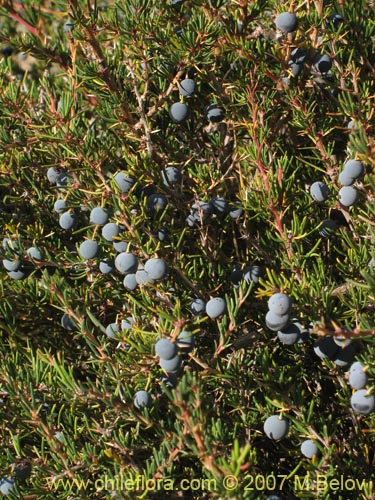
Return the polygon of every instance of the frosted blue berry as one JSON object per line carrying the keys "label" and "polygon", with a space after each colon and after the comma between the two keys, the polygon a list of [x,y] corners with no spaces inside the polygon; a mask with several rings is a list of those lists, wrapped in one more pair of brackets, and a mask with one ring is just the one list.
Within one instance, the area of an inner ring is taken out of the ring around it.
{"label": "frosted blue berry", "polygon": [[318,181],[313,183],[310,187],[310,193],[312,197],[315,201],[320,203],[326,201],[330,195],[330,191],[328,186],[324,183],[320,181]]}
{"label": "frosted blue berry", "polygon": [[312,440],[308,439],[304,441],[303,441],[301,445],[301,452],[306,458],[310,458],[310,459],[319,454],[319,450],[317,446]]}
{"label": "frosted blue berry", "polygon": [[112,323],[108,325],[107,326],[105,330],[106,334],[109,338],[116,338],[117,334],[120,332],[120,328],[118,324],[116,323]]}
{"label": "frosted blue berry", "polygon": [[64,313],[61,318],[61,324],[64,329],[71,331],[75,330],[77,328],[76,324],[74,320],[69,314],[65,313]]}
{"label": "frosted blue berry", "polygon": [[150,211],[160,211],[164,210],[167,206],[168,205],[168,201],[166,197],[162,194],[154,193],[147,197],[146,206],[146,208]]}
{"label": "frosted blue berry", "polygon": [[152,258],[147,260],[144,267],[145,271],[146,271],[151,279],[158,280],[162,279],[166,277],[168,273],[168,266],[164,260],[159,258]]}
{"label": "frosted blue berry", "polygon": [[327,19],[327,23],[328,25],[330,24],[332,25],[334,29],[338,29],[340,26],[344,21],[343,17],[339,14],[335,13],[333,13],[329,15]]}
{"label": "frosted blue berry", "polygon": [[15,272],[19,270],[21,268],[22,262],[19,258],[16,258],[12,260],[8,259],[3,259],[3,261],[2,262],[5,269],[6,270],[10,272]]}
{"label": "frosted blue berry", "polygon": [[221,316],[226,313],[227,308],[225,299],[220,297],[216,297],[214,298],[209,300],[206,305],[206,313],[211,319],[215,319],[220,317]]}
{"label": "frosted blue berry", "polygon": [[176,184],[180,184],[182,180],[182,176],[180,170],[175,167],[171,166],[166,168],[162,171],[162,176],[163,184],[166,186],[171,186]]}
{"label": "frosted blue berry", "polygon": [[213,197],[209,202],[210,206],[211,204],[213,214],[217,215],[218,216],[222,216],[226,214],[228,210],[228,204],[226,200],[222,197]]}
{"label": "frosted blue berry", "polygon": [[121,330],[128,330],[132,329],[136,322],[135,322],[134,318],[130,316],[126,318],[121,320]]}
{"label": "frosted blue berry", "polygon": [[351,186],[355,181],[354,177],[352,177],[349,173],[344,170],[342,171],[341,171],[338,177],[338,179],[339,183],[343,186]]}
{"label": "frosted blue berry", "polygon": [[0,492],[5,496],[9,495],[14,488],[15,484],[15,480],[12,478],[2,478],[0,481]]}
{"label": "frosted blue berry", "polygon": [[130,291],[134,291],[138,286],[138,282],[137,282],[135,273],[131,273],[126,275],[123,281],[123,284],[126,289]]}
{"label": "frosted blue berry", "polygon": [[113,242],[115,238],[119,236],[120,230],[120,226],[115,223],[106,223],[102,228],[102,229],[101,233],[104,239],[108,241]]}
{"label": "frosted blue berry", "polygon": [[99,262],[99,268],[100,272],[104,274],[108,274],[112,273],[114,269],[114,265],[112,261],[108,258],[106,258]]}
{"label": "frosted blue berry", "polygon": [[241,207],[235,206],[231,206],[229,209],[229,215],[232,219],[236,219],[240,217],[243,213],[243,208]]}
{"label": "frosted blue berry", "polygon": [[359,198],[359,194],[358,190],[351,186],[343,186],[339,191],[339,200],[342,205],[346,207],[352,206],[353,205],[357,202]]}
{"label": "frosted blue berry", "polygon": [[170,388],[174,388],[177,386],[178,380],[178,379],[175,373],[170,373],[167,375],[162,375],[160,378],[160,382]]}
{"label": "frosted blue berry", "polygon": [[271,311],[268,311],[266,315],[265,320],[266,325],[270,330],[275,331],[283,330],[288,324],[289,322],[289,314],[285,314],[283,315],[277,314]]}
{"label": "frosted blue berry", "polygon": [[207,118],[210,122],[215,123],[221,122],[224,118],[224,111],[222,107],[215,103],[208,106],[207,106],[206,110],[206,114]]}
{"label": "frosted blue berry", "polygon": [[281,330],[277,332],[277,335],[279,339],[283,344],[287,345],[291,345],[295,343],[300,339],[302,327],[297,323],[292,323],[290,324],[289,324]]}
{"label": "frosted blue berry", "polygon": [[180,369],[182,364],[182,360],[181,356],[177,355],[176,355],[172,358],[167,360],[162,358],[160,358],[159,363],[162,369],[166,371],[168,373],[177,373]]}
{"label": "frosted blue berry", "polygon": [[297,16],[293,13],[287,12],[285,12],[278,15],[277,16],[275,22],[276,26],[279,30],[283,32],[288,33],[292,32],[296,30],[298,26],[298,21]]}
{"label": "frosted blue berry", "polygon": [[47,171],[47,178],[51,184],[56,184],[56,181],[59,174],[53,167],[50,167]]}
{"label": "frosted blue berry", "polygon": [[169,233],[167,229],[167,228],[162,227],[157,230],[157,238],[162,242],[167,240],[168,238]]}
{"label": "frosted blue berry", "polygon": [[298,47],[294,49],[293,50],[290,55],[290,59],[293,63],[301,65],[306,61],[308,55],[307,51],[302,48]]}
{"label": "frosted blue berry", "polygon": [[65,212],[63,213],[62,213],[59,219],[59,224],[62,229],[67,230],[72,229],[75,224],[76,220],[75,214],[70,212]]}
{"label": "frosted blue berry", "polygon": [[181,95],[187,97],[192,96],[196,91],[196,87],[197,89],[196,82],[192,79],[189,78],[182,80],[179,85],[179,91]]}
{"label": "frosted blue berry", "polygon": [[65,211],[67,206],[65,200],[61,199],[59,199],[55,201],[54,206],[54,211],[60,214],[64,212]]}
{"label": "frosted blue berry", "polygon": [[361,389],[354,392],[351,397],[350,403],[353,410],[357,413],[366,415],[370,413],[374,410],[375,406],[375,398],[373,394],[370,395],[366,389]]}
{"label": "frosted blue berry", "polygon": [[96,257],[99,251],[99,247],[98,243],[94,240],[86,240],[80,244],[79,251],[80,256],[85,259],[92,259]]}
{"label": "frosted blue berry", "polygon": [[128,193],[135,183],[135,179],[132,177],[127,175],[127,173],[125,172],[119,171],[121,172],[116,173],[114,177],[114,179],[119,188],[122,193]]}
{"label": "frosted blue berry", "polygon": [[192,312],[194,315],[198,315],[204,313],[206,308],[206,302],[202,299],[197,297],[193,299],[190,305],[190,308]]}
{"label": "frosted blue berry", "polygon": [[160,358],[165,360],[169,360],[173,358],[177,355],[177,345],[169,340],[170,339],[163,338],[159,340],[158,340],[155,345],[155,352]]}
{"label": "frosted blue berry", "polygon": [[67,186],[70,181],[72,180],[72,176],[66,173],[66,172],[63,172],[59,173],[56,179],[56,185],[59,187],[63,187]]}
{"label": "frosted blue berry", "polygon": [[273,440],[279,440],[285,438],[288,433],[289,429],[289,423],[285,418],[281,418],[277,415],[273,415],[268,417],[264,423],[264,431],[267,436],[268,437]]}
{"label": "frosted blue berry", "polygon": [[43,256],[42,252],[38,247],[32,246],[26,250],[26,252],[30,259],[35,260],[39,260],[39,261],[43,260]]}
{"label": "frosted blue berry", "polygon": [[151,278],[145,269],[138,269],[135,274],[135,278],[139,286],[140,285],[155,284],[155,280]]}
{"label": "frosted blue berry", "polygon": [[354,344],[350,343],[350,344],[340,349],[337,355],[336,356],[333,360],[336,365],[341,366],[346,366],[352,363],[354,360],[356,353],[356,349]]}
{"label": "frosted blue berry", "polygon": [[259,282],[259,278],[261,277],[263,273],[263,269],[259,266],[255,265],[251,266],[246,266],[243,270],[243,279],[244,279],[246,283],[250,284],[251,283],[257,284]]}
{"label": "frosted blue berry", "polygon": [[91,210],[90,215],[90,223],[98,225],[103,225],[107,223],[108,221],[109,215],[107,210],[101,207],[96,207]]}
{"label": "frosted blue berry", "polygon": [[[366,373],[363,369],[363,367],[360,362],[358,365],[354,364],[352,364],[349,370],[349,378],[348,380],[351,387],[356,390],[364,389],[367,384],[368,378]],[[361,367],[353,370],[353,365],[359,366]]]}
{"label": "frosted blue berry", "polygon": [[303,69],[303,65],[289,61],[288,64],[288,66],[292,76],[295,77],[299,76],[301,73]]}
{"label": "frosted blue berry", "polygon": [[120,253],[122,252],[126,252],[126,251],[128,247],[128,242],[124,241],[118,241],[114,240],[113,243],[113,247],[115,248],[116,252]]}
{"label": "frosted blue berry", "polygon": [[317,71],[323,74],[325,74],[331,69],[332,65],[332,61],[330,57],[328,55],[324,54],[317,54],[315,58],[314,57],[313,65],[316,70]]}
{"label": "frosted blue berry", "polygon": [[350,159],[344,163],[343,169],[346,174],[351,177],[355,179],[359,178],[360,177],[364,174],[365,169],[363,164],[361,161],[357,160]]}
{"label": "frosted blue berry", "polygon": [[152,398],[148,391],[141,390],[136,393],[133,401],[134,405],[137,409],[148,408],[152,405]]}
{"label": "frosted blue berry", "polygon": [[15,271],[7,271],[7,275],[12,279],[17,280],[23,280],[27,275],[26,271],[24,269],[20,268],[19,270]]}
{"label": "frosted blue berry", "polygon": [[177,103],[172,104],[169,110],[169,114],[172,120],[176,123],[180,123],[184,122],[188,119],[190,115],[190,111],[187,105],[183,103],[179,102],[175,102]]}
{"label": "frosted blue berry", "polygon": [[292,305],[292,301],[288,295],[284,293],[275,293],[270,297],[268,301],[268,305],[269,311],[273,312],[273,313],[281,316],[287,314],[290,310]]}
{"label": "frosted blue berry", "polygon": [[118,254],[115,259],[115,266],[118,271],[123,274],[127,274],[134,273],[137,271],[138,263],[138,259],[134,254],[125,252],[121,252],[123,253]]}

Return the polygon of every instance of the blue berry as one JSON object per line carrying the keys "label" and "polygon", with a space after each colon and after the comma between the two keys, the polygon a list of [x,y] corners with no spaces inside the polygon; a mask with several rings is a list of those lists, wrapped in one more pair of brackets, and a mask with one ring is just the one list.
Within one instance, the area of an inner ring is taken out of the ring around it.
{"label": "blue berry", "polygon": [[90,215],[90,223],[98,225],[103,225],[107,223],[108,221],[109,215],[107,210],[101,207],[96,207],[91,210]]}
{"label": "blue berry", "polygon": [[55,201],[54,206],[54,211],[60,214],[64,212],[67,206],[65,200],[61,199],[59,199]]}
{"label": "blue berry", "polygon": [[122,252],[117,255],[115,259],[115,266],[118,271],[123,274],[129,274],[137,272],[138,263],[138,259],[133,253]]}
{"label": "blue berry", "polygon": [[114,179],[119,188],[122,194],[123,193],[128,193],[135,183],[135,179],[132,177],[128,176],[126,172],[125,172],[119,171],[121,172],[116,173],[114,177]]}
{"label": "blue berry", "polygon": [[289,322],[289,314],[285,314],[283,315],[277,314],[272,311],[268,311],[266,315],[265,320],[266,325],[270,330],[275,331],[283,330],[288,324]]}
{"label": "blue berry", "polygon": [[178,354],[172,358],[167,360],[162,358],[160,358],[159,363],[162,369],[166,371],[168,373],[176,373],[180,370],[182,362],[182,358]]}
{"label": "blue berry", "polygon": [[104,260],[100,261],[99,265],[99,269],[101,273],[105,274],[109,274],[113,272],[114,268],[114,264],[112,262],[109,258],[105,258]]}
{"label": "blue berry", "polygon": [[126,251],[128,247],[128,243],[125,241],[115,241],[114,239],[113,244],[114,249],[115,247],[116,252],[120,253],[122,252],[126,252]]}
{"label": "blue berry", "polygon": [[330,237],[338,227],[337,223],[335,221],[331,219],[325,219],[319,228],[319,232],[320,236],[325,237]]}
{"label": "blue berry", "polygon": [[192,79],[188,78],[183,80],[182,80],[179,85],[179,91],[182,96],[186,96],[187,97],[192,96],[196,91],[196,87],[197,89],[196,82]]}
{"label": "blue berry", "polygon": [[147,197],[146,206],[146,208],[150,211],[156,211],[156,212],[164,210],[167,206],[168,205],[168,201],[166,197],[162,194],[154,193]]}
{"label": "blue berry", "polygon": [[318,455],[319,451],[319,450],[317,446],[312,440],[308,439],[304,441],[303,441],[301,445],[301,453],[307,458],[312,458],[317,455]]}
{"label": "blue berry", "polygon": [[59,224],[62,229],[67,230],[71,229],[75,225],[76,219],[75,214],[70,212],[65,212],[63,213],[62,213],[59,219]]}
{"label": "blue berry", "polygon": [[353,205],[357,202],[359,198],[359,194],[358,190],[351,186],[343,186],[339,191],[339,200],[342,205],[346,207],[352,206]]}
{"label": "blue berry", "polygon": [[171,186],[175,184],[180,184],[182,180],[182,176],[180,170],[175,167],[171,166],[166,168],[162,171],[162,176],[163,184],[166,186]]}
{"label": "blue berry", "polygon": [[11,492],[14,488],[15,484],[15,480],[12,478],[2,478],[0,482],[0,492],[5,496],[6,496],[11,493]]}
{"label": "blue berry", "polygon": [[119,236],[120,230],[120,226],[115,223],[106,223],[102,228],[102,229],[101,233],[104,239],[108,241],[113,242],[115,238]]}
{"label": "blue berry", "polygon": [[15,258],[14,260],[5,259],[4,258],[2,262],[5,269],[6,270],[10,272],[17,272],[21,268],[22,262],[19,258]]}
{"label": "blue berry", "polygon": [[179,102],[175,102],[177,103],[172,104],[169,110],[169,114],[172,120],[176,123],[180,123],[184,122],[188,119],[190,115],[190,111],[187,105],[183,103]]}
{"label": "blue berry", "polygon": [[288,33],[292,32],[296,30],[298,26],[298,21],[297,16],[293,13],[287,12],[285,12],[278,15],[277,16],[275,22],[276,26],[279,30],[283,32]]}
{"label": "blue berry", "polygon": [[168,273],[168,266],[164,260],[159,258],[152,258],[147,260],[144,267],[145,271],[146,271],[151,279],[158,280],[162,279],[166,277]]}
{"label": "blue berry", "polygon": [[281,418],[277,415],[273,415],[268,417],[264,423],[264,431],[267,436],[268,437],[273,440],[279,440],[284,438],[288,434],[289,428],[289,422],[285,419]]}
{"label": "blue berry", "polygon": [[315,58],[314,57],[313,65],[316,70],[317,71],[323,74],[326,74],[331,69],[332,65],[332,61],[330,57],[328,55],[324,54],[317,54]]}
{"label": "blue berry", "polygon": [[40,249],[34,246],[32,246],[26,250],[26,252],[30,259],[35,260],[39,260],[39,261],[43,260],[43,255]]}
{"label": "blue berry", "polygon": [[351,397],[351,401],[350,401],[352,409],[357,413],[366,415],[370,413],[374,410],[375,406],[375,398],[373,394],[370,395],[366,389],[360,389],[353,393]]}
{"label": "blue berry", "polygon": [[135,274],[135,278],[139,286],[140,285],[155,284],[155,280],[151,278],[145,269],[138,269]]}
{"label": "blue berry", "polygon": [[274,314],[282,316],[286,314],[291,310],[292,302],[288,295],[283,293],[274,293],[268,301],[268,305],[269,311],[273,312]]}
{"label": "blue berry", "polygon": [[226,310],[227,310],[226,303],[225,299],[220,297],[216,297],[214,298],[209,300],[206,305],[206,313],[211,319],[215,319],[218,318],[224,314],[225,314]]}
{"label": "blue berry", "polygon": [[126,275],[123,281],[123,284],[126,289],[130,291],[134,291],[138,286],[138,282],[137,282],[135,273],[130,273]]}
{"label": "blue berry", "polygon": [[346,161],[343,167],[343,171],[349,176],[355,179],[356,179],[360,177],[364,174],[365,169],[363,163],[360,161],[351,159]]}
{"label": "blue berry", "polygon": [[330,194],[330,190],[326,184],[320,181],[318,181],[313,183],[310,187],[310,193],[313,199],[319,203],[323,202],[327,200]]}
{"label": "blue berry", "polygon": [[165,360],[169,360],[173,358],[177,355],[177,345],[169,340],[170,339],[163,338],[159,340],[158,340],[155,345],[155,352],[160,358]]}
{"label": "blue berry", "polygon": [[136,393],[133,401],[134,405],[137,409],[148,408],[152,405],[152,398],[148,391],[141,390]]}
{"label": "blue berry", "polygon": [[[363,369],[363,367],[361,363],[355,362],[357,363],[352,364],[349,370],[349,384],[353,389],[357,390],[364,389],[367,384],[368,379],[366,373]],[[357,369],[353,368],[353,366],[359,367]]]}
{"label": "blue berry", "polygon": [[205,312],[206,306],[206,302],[202,299],[197,297],[193,299],[190,305],[190,308],[193,314],[196,315],[203,314],[201,313]]}
{"label": "blue berry", "polygon": [[98,243],[94,240],[85,240],[85,241],[81,243],[79,248],[79,252],[82,258],[87,259],[92,259],[96,257],[99,251],[99,247]]}
{"label": "blue berry", "polygon": [[106,335],[110,338],[116,338],[117,334],[120,332],[120,328],[118,324],[116,323],[112,323],[106,326]]}
{"label": "blue berry", "polygon": [[206,114],[207,118],[210,122],[215,123],[221,122],[224,118],[224,111],[222,107],[215,103],[208,106],[207,106],[206,110]]}
{"label": "blue berry", "polygon": [[348,171],[342,170],[344,171],[341,171],[338,177],[338,180],[341,185],[346,186],[351,186],[355,181],[354,177],[351,176]]}
{"label": "blue berry", "polygon": [[64,329],[71,331],[75,330],[77,328],[76,324],[74,320],[69,314],[65,313],[64,313],[61,318],[61,324]]}

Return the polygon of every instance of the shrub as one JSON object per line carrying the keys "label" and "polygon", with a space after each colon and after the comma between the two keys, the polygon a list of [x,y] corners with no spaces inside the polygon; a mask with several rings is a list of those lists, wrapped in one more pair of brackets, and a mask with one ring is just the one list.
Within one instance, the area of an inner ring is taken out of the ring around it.
{"label": "shrub", "polygon": [[[7,0],[0,8],[0,206],[1,220],[0,339],[1,373],[0,439],[2,444],[0,473],[10,498],[197,498],[256,499],[279,495],[284,498],[370,498],[373,466],[374,412],[374,257],[374,75],[375,67],[373,1],[294,1],[291,15],[287,0],[223,1],[108,0],[104,2]],[[353,479],[359,487],[345,491],[296,489],[308,477],[330,480]],[[281,440],[268,438],[262,426],[271,415],[285,424],[289,432]],[[178,350],[171,360],[159,358],[154,346],[161,339],[167,339]],[[365,374],[358,383],[348,379],[351,363],[360,362]],[[300,446],[309,439],[320,451],[310,459],[302,455]],[[302,332],[293,342],[284,338],[296,323]],[[28,477],[16,476],[23,467],[31,467]],[[28,252],[32,247],[40,252],[37,259]],[[256,474],[266,482],[252,483]],[[122,321],[134,317],[130,328]],[[96,247],[86,254],[86,243]],[[191,340],[182,342],[184,331]]]}

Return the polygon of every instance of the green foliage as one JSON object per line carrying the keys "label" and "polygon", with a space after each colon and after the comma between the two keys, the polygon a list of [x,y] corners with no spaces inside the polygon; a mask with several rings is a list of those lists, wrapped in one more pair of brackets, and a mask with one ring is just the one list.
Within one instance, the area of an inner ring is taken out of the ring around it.
{"label": "green foliage", "polygon": [[[278,492],[283,498],[372,499],[374,414],[360,415],[351,410],[346,368],[316,356],[313,344],[325,335],[348,336],[369,376],[368,391],[374,391],[375,366],[374,317],[375,284],[374,247],[374,74],[375,70],[373,2],[273,1],[187,1],[176,4],[154,0],[39,2],[5,0],[0,9],[0,236],[10,240],[0,248],[1,260],[19,256],[26,276],[18,281],[0,269],[0,410],[0,477],[12,477],[23,464],[31,464],[31,476],[18,480],[9,498],[261,499]],[[168,278],[127,292],[120,272],[102,274],[98,264],[105,257],[114,262],[117,252],[88,219],[91,208],[107,207],[111,220],[122,227],[118,241],[125,240],[142,264],[156,255],[169,265]],[[292,315],[310,332],[308,341],[284,346],[265,324],[268,297],[281,290],[293,299]],[[153,344],[162,336],[176,340],[182,329],[192,332],[196,346],[190,354],[179,349],[184,362],[175,388],[164,383]],[[338,174],[349,157],[363,161],[367,173],[355,182],[361,200],[347,209],[338,202]],[[195,202],[213,199],[223,197],[230,207],[243,207],[240,217],[214,215],[205,219],[201,209],[192,228],[185,222]],[[228,312],[216,320],[191,314],[190,303],[194,297],[225,297]],[[272,414],[280,414],[291,423],[288,437],[275,443],[263,433],[263,421]],[[275,15],[293,9],[299,20],[299,30],[286,36],[275,31]],[[258,284],[242,280],[236,288],[231,280],[232,270],[251,265],[263,268]],[[62,229],[53,206],[61,198],[78,221],[70,231]],[[96,239],[101,247],[98,259],[82,260],[77,251],[84,238]],[[168,114],[171,103],[182,101],[192,111],[186,124],[174,124]],[[329,185],[330,198],[320,205],[310,197],[309,186],[318,179]],[[292,76],[289,63],[294,48],[303,48],[308,56],[299,76]],[[182,172],[182,185],[166,187],[162,180],[162,169],[174,165]],[[333,59],[333,67],[326,76],[313,69],[314,57],[323,52]],[[163,211],[151,211],[146,200],[152,190],[165,196],[169,203]],[[180,97],[177,84],[185,77],[195,78],[198,92],[190,97]],[[150,391],[153,406],[137,411],[132,400],[138,390]],[[304,439],[314,439],[321,453],[309,461],[299,450]],[[131,317],[135,323],[111,338],[106,335],[106,326]],[[224,121],[209,123],[205,109],[215,102],[224,109]],[[123,194],[113,176],[121,170],[137,182]],[[52,168],[68,176],[65,186],[50,182],[46,173]],[[335,221],[338,228],[325,238],[319,231],[327,218]],[[30,260],[25,251],[35,245],[43,251],[43,261]],[[68,314],[76,326],[71,330],[62,328],[62,314]],[[335,28],[328,16],[338,12],[344,21]],[[157,239],[160,227],[169,231],[165,242]]]}

